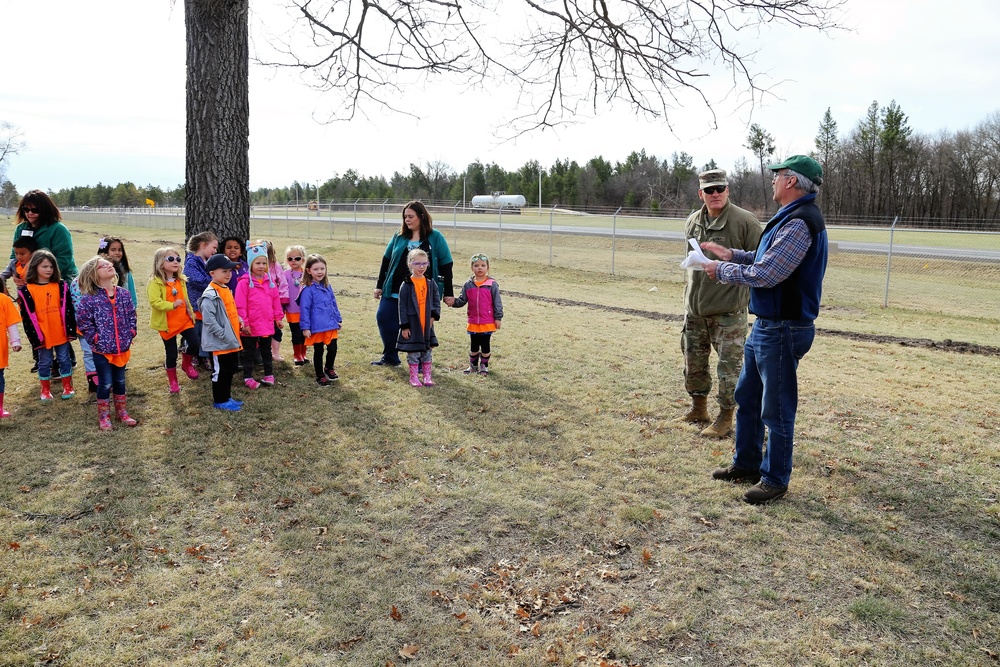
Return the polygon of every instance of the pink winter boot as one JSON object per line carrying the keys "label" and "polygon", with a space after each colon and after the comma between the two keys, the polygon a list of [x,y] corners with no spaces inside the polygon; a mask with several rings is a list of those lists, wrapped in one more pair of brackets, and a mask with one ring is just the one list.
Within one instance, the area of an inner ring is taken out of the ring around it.
{"label": "pink winter boot", "polygon": [[411,386],[415,387],[419,387],[423,386],[421,381],[418,375],[420,367],[419,364],[409,364],[410,376],[409,382]]}

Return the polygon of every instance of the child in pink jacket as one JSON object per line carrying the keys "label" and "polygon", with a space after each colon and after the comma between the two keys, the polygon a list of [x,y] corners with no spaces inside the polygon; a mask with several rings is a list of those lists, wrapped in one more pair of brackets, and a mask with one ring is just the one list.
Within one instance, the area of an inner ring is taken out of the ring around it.
{"label": "child in pink jacket", "polygon": [[[250,389],[256,389],[261,385],[274,386],[271,338],[275,331],[283,328],[283,312],[279,287],[269,272],[268,251],[266,245],[247,245],[248,273],[239,279],[234,296],[238,313],[244,324],[241,333],[243,348],[241,355],[245,385]],[[258,348],[263,362],[264,376],[259,383],[253,378],[253,368]]]}

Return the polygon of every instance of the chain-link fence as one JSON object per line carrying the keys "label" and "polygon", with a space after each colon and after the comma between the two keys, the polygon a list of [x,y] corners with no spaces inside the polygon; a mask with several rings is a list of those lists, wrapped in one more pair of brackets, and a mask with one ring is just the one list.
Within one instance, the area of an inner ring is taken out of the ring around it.
{"label": "chain-link fence", "polygon": [[[885,306],[963,316],[971,314],[996,316],[1000,308],[1000,232],[973,232],[910,226],[904,221],[879,221],[880,226],[847,224],[840,219],[829,225],[830,261],[824,287],[823,304],[834,307]],[[602,272],[648,280],[651,286],[684,282],[684,272],[678,266],[688,250],[684,236],[684,212],[674,212],[674,217],[648,217],[610,213],[584,214],[557,209],[477,210],[459,204],[430,206],[436,228],[445,235],[456,258],[481,252],[496,258]],[[310,211],[307,204],[254,207],[250,225],[254,236],[297,239],[340,239],[384,245],[401,224],[401,203],[361,201],[324,203]],[[63,213],[69,219],[123,226],[158,228],[184,234],[184,209],[158,209],[73,210]]]}

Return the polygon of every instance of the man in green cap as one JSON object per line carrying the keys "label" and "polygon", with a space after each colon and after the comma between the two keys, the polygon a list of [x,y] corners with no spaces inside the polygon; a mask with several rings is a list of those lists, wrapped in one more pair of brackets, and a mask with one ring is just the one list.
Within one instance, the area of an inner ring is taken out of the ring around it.
{"label": "man in green cap", "polygon": [[[750,286],[749,310],[757,316],[744,348],[744,365],[734,394],[737,402],[735,452],[731,464],[713,472],[712,478],[737,482],[757,482],[744,495],[745,502],[759,504],[780,498],[786,494],[791,473],[794,430],[798,399],[797,364],[812,346],[828,255],[828,241],[824,218],[814,202],[823,177],[821,165],[808,156],[796,155],[768,167],[773,173],[773,198],[781,207],[766,225],[756,252],[732,249],[710,242],[701,245],[723,261],[711,261],[704,268],[709,277],[724,283]],[[767,428],[767,452],[762,453]]]}
{"label": "man in green cap", "polygon": [[[731,434],[735,407],[734,392],[743,362],[743,348],[747,333],[747,309],[750,288],[739,285],[726,285],[709,278],[703,270],[688,269],[685,287],[685,317],[681,340],[684,363],[685,388],[693,402],[687,414],[674,420],[678,422],[703,423],[711,420],[706,404],[712,387],[709,359],[713,347],[718,355],[717,371],[719,412],[715,422],[700,431],[703,436],[721,438]],[[762,233],[762,227],[755,215],[730,203],[727,176],[723,169],[712,169],[699,174],[699,197],[704,203],[702,207],[691,214],[685,224],[686,239],[695,239],[698,243],[713,242],[726,247],[752,251],[756,249]]]}

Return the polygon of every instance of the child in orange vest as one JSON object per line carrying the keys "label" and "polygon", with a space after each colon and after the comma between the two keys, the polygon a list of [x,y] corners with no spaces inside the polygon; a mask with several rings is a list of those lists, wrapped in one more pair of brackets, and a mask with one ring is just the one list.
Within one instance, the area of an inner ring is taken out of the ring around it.
{"label": "child in orange vest", "polygon": [[232,398],[231,385],[239,364],[239,353],[242,349],[240,331],[244,324],[238,313],[234,297],[228,286],[232,271],[238,265],[222,254],[215,254],[207,260],[205,268],[212,279],[199,300],[203,323],[200,349],[213,355],[213,371],[212,380],[213,404],[215,408],[228,411],[240,411],[243,402]]}
{"label": "child in orange vest", "polygon": [[77,328],[73,303],[70,296],[68,283],[60,279],[60,274],[56,258],[50,251],[43,249],[33,253],[26,272],[25,285],[18,290],[19,299],[25,331],[33,348],[39,351],[38,373],[40,384],[40,398],[44,401],[52,400],[50,377],[54,358],[57,363],[63,389],[61,398],[68,399],[74,397],[70,341],[75,340]]}
{"label": "child in orange vest", "polygon": [[0,294],[0,418],[9,418],[12,414],[4,409],[4,403],[5,381],[4,372],[9,360],[8,346],[16,352],[21,351],[21,342],[17,326],[21,318],[14,301],[6,294]]}

